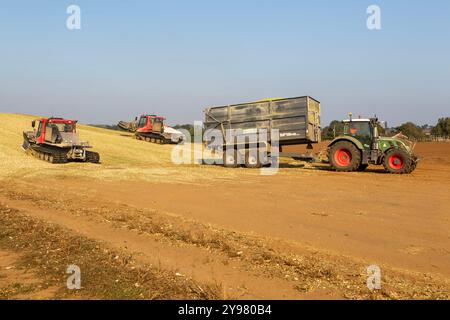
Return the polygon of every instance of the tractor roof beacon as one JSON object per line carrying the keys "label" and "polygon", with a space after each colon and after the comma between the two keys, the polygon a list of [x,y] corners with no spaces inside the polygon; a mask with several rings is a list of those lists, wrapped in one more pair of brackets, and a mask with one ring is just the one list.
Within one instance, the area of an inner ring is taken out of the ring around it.
{"label": "tractor roof beacon", "polygon": [[328,156],[330,164],[334,170],[343,172],[364,171],[370,164],[377,165],[383,165],[387,172],[395,174],[407,174],[413,172],[416,168],[419,158],[413,153],[414,145],[405,136],[399,135],[392,137],[383,137],[379,135],[379,130],[380,124],[377,118],[365,119],[352,119],[352,114],[350,114],[350,120],[343,120],[344,128],[344,132],[333,140],[328,147]]}
{"label": "tractor roof beacon", "polygon": [[52,163],[66,163],[69,161],[78,161],[96,163],[100,163],[100,155],[96,152],[88,151],[91,147],[88,142],[80,141],[79,136],[76,130],[77,121],[60,118],[55,118],[44,118],[32,121],[33,131],[24,131],[23,134],[24,141],[22,147],[26,152],[42,160]]}

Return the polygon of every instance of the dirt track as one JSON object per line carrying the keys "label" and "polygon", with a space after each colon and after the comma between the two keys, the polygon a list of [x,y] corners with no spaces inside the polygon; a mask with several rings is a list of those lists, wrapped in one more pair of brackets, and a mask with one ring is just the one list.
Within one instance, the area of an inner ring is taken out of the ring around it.
{"label": "dirt track", "polygon": [[[322,166],[316,167],[308,165],[304,168],[297,162],[284,163],[278,175],[264,177],[244,169],[207,168],[194,166],[174,167],[168,163],[160,163],[160,170],[178,172],[178,177],[159,175],[155,181],[121,177],[122,166],[115,167],[119,179],[98,177],[93,179],[65,174],[50,174],[40,182],[42,190],[36,188],[36,174],[30,172],[18,179],[18,173],[4,177],[0,193],[0,203],[30,217],[55,224],[107,246],[128,252],[140,263],[152,265],[204,284],[221,286],[223,298],[278,299],[355,298],[450,298],[450,200],[448,196],[450,181],[450,143],[418,144],[416,151],[424,158],[413,175],[401,176],[385,174],[378,168],[371,168],[365,173],[333,173]],[[378,293],[369,292],[365,283],[367,265],[378,264],[383,271],[383,290]],[[100,172],[109,168],[88,166],[87,170]],[[166,150],[165,146],[145,146],[150,149]],[[83,163],[67,167],[82,170]],[[194,180],[182,178],[188,175]]]}

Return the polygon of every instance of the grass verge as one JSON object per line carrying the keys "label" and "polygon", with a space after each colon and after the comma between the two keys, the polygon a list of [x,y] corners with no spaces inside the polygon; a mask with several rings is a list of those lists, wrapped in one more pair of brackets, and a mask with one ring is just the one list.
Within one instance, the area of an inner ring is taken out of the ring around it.
{"label": "grass verge", "polygon": [[[34,270],[42,281],[42,288],[58,287],[54,299],[110,299],[114,300],[123,299],[222,299],[221,289],[220,285],[204,285],[177,275],[171,271],[163,270],[147,265],[137,265],[131,256],[125,253],[111,250],[102,244],[73,233],[60,227],[24,215],[16,210],[0,205],[0,248],[15,251],[21,255],[16,267],[28,270]],[[66,272],[68,265],[76,265],[80,267],[82,289],[76,291],[68,290],[66,286],[68,276]],[[22,292],[20,284],[14,284],[14,288],[9,288],[2,298],[11,298],[15,294]],[[34,290],[27,287],[27,291]]]}

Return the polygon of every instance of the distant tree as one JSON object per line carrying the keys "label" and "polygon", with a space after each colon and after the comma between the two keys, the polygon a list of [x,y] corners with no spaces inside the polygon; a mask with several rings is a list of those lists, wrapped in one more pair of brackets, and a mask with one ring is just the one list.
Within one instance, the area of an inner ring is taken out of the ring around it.
{"label": "distant tree", "polygon": [[401,133],[409,137],[409,138],[418,139],[422,138],[425,136],[422,128],[411,122],[407,122],[396,128],[396,131]]}
{"label": "distant tree", "polygon": [[106,129],[118,131],[122,131],[121,130],[117,125],[110,125],[94,124],[87,124],[90,126]]}
{"label": "distant tree", "polygon": [[342,121],[334,120],[330,123],[330,125],[322,129],[322,140],[333,140],[335,136],[339,136],[338,135],[343,133],[343,126],[344,128]]}
{"label": "distant tree", "polygon": [[182,125],[176,125],[172,128],[179,130],[179,129],[183,129],[189,131],[190,134],[193,139],[194,135],[194,126],[190,124],[186,124]]}
{"label": "distant tree", "polygon": [[432,133],[433,135],[442,136],[449,136],[450,134],[450,118],[448,117],[444,118],[439,119],[437,125],[433,128]]}
{"label": "distant tree", "polygon": [[377,125],[379,135],[383,135],[382,136],[386,135],[386,128],[383,126],[379,124],[378,123],[378,127]]}

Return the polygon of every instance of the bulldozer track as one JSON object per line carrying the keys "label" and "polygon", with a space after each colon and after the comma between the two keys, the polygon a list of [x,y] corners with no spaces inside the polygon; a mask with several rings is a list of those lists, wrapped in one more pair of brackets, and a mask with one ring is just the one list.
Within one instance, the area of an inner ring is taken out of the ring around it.
{"label": "bulldozer track", "polygon": [[41,160],[54,164],[63,164],[68,162],[67,152],[63,152],[51,149],[49,148],[32,146],[29,150],[31,155]]}
{"label": "bulldozer track", "polygon": [[169,144],[169,142],[163,137],[155,135],[148,135],[136,134],[135,136],[137,140],[140,140],[145,141],[151,143],[163,145],[161,144]]}
{"label": "bulldozer track", "polygon": [[99,163],[100,161],[100,157],[99,153],[91,151],[86,151],[86,162],[95,163]]}

